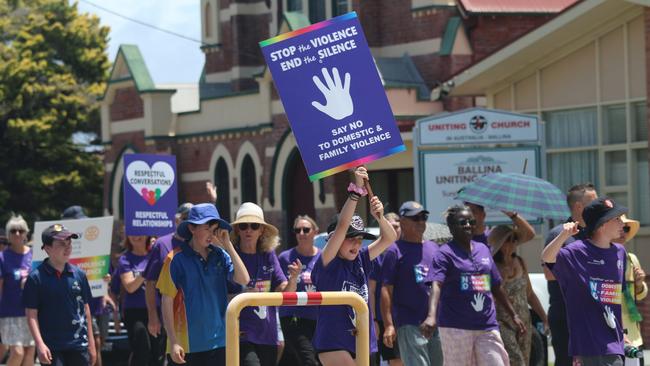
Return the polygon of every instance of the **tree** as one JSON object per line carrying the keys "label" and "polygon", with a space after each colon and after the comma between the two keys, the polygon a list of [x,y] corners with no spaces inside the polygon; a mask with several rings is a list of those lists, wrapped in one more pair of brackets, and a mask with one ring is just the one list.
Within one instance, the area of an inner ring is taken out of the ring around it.
{"label": "tree", "polygon": [[0,0],[0,212],[1,228],[11,212],[21,213],[27,220],[50,219],[58,218],[68,205],[80,204],[92,214],[101,214],[102,200],[103,171],[101,155],[74,141],[73,133],[99,131],[99,117],[97,97],[103,92],[109,66],[106,50],[109,28],[100,25],[97,17],[79,13],[76,4],[69,4],[68,0]]}

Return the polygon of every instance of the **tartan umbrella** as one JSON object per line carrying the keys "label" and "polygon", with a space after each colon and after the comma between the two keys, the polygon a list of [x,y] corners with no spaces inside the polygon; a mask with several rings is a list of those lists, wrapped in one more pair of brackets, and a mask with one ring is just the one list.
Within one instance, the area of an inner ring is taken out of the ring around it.
{"label": "tartan umbrella", "polygon": [[483,176],[459,190],[456,198],[463,201],[472,203],[495,209],[507,211],[514,211],[530,217],[538,217],[558,219],[563,219],[569,216],[569,211],[567,207],[565,197],[561,190],[551,183],[533,176],[516,173],[496,173]]}

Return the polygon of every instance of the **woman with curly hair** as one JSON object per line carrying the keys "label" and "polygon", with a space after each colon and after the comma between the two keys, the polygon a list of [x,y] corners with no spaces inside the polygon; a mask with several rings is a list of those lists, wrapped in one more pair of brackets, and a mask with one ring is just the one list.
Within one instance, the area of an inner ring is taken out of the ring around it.
{"label": "woman with curly hair", "polygon": [[[298,259],[288,266],[290,276],[288,280],[283,272],[274,249],[279,245],[278,229],[274,226],[265,222],[262,208],[251,202],[244,202],[237,211],[236,218],[232,225],[234,229],[232,233],[234,243],[236,250],[246,267],[251,281],[245,286],[237,287],[231,285],[230,293],[249,292],[292,292],[296,290],[297,280],[302,265]],[[276,307],[258,306],[244,308],[240,314],[240,364],[248,366],[258,365],[267,366],[276,366],[278,350],[278,329]]]}

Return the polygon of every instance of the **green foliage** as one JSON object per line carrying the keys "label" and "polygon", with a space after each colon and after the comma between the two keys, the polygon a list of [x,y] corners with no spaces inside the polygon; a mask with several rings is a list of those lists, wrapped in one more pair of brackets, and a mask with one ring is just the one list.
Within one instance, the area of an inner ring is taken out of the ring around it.
{"label": "green foliage", "polygon": [[69,4],[68,0],[0,0],[0,221],[1,228],[11,212],[20,213],[29,220],[58,218],[65,207],[75,204],[84,206],[90,215],[101,215],[103,187],[102,156],[73,141],[72,135],[77,132],[97,132],[99,128],[98,98],[103,90],[109,67],[106,51],[109,29],[100,25],[98,17],[79,13],[75,4]]}

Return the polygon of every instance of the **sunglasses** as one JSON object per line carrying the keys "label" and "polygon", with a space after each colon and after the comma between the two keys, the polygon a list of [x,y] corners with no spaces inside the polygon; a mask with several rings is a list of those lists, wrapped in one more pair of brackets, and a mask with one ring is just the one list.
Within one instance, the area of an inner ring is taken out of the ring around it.
{"label": "sunglasses", "polygon": [[261,225],[258,223],[240,223],[239,222],[238,227],[240,231],[244,231],[249,229],[249,227],[253,230],[257,230],[259,229]]}
{"label": "sunglasses", "polygon": [[626,224],[623,228],[623,230],[625,233],[629,233],[631,229],[631,227],[627,225]]}
{"label": "sunglasses", "polygon": [[21,235],[26,232],[25,230],[21,229],[10,229],[10,233],[13,234],[21,234]]}
{"label": "sunglasses", "polygon": [[464,218],[456,221],[456,225],[461,226],[465,226],[469,224],[471,226],[477,225],[476,224],[476,220],[474,219],[464,219]]}
{"label": "sunglasses", "polygon": [[428,214],[418,214],[420,215],[412,216],[405,216],[409,219],[416,222],[423,221],[427,221],[429,216]]}
{"label": "sunglasses", "polygon": [[310,233],[311,229],[312,228],[307,227],[304,227],[300,228],[295,228],[293,229],[295,234],[300,234],[302,232],[303,234],[307,234]]}

